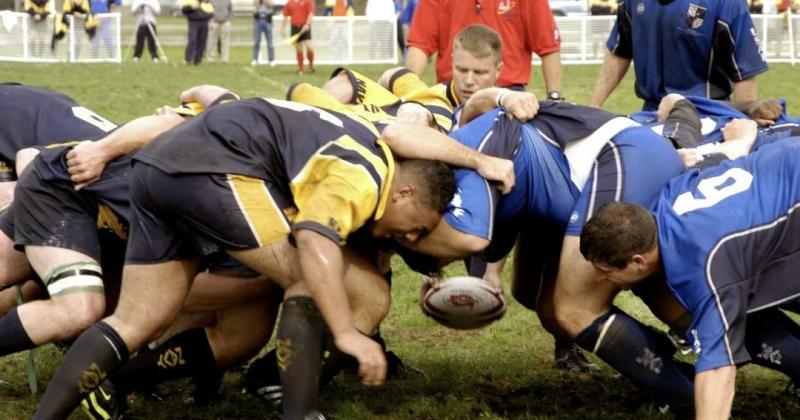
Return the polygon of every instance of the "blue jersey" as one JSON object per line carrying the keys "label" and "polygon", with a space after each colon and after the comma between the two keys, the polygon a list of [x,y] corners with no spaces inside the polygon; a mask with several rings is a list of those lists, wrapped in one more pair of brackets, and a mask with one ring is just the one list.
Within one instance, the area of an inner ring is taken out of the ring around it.
{"label": "blue jersey", "polygon": [[751,77],[767,70],[767,64],[762,54],[749,10],[744,0],[676,0],[664,6],[659,0],[624,0],[617,11],[617,19],[607,41],[607,48],[618,57],[633,58],[636,78],[635,87],[637,96],[645,100],[644,109],[656,109],[661,98],[669,93],[678,93],[718,99],[728,99],[732,91],[732,84]]}
{"label": "blue jersey", "polygon": [[699,357],[695,369],[702,371],[749,361],[750,357],[744,345],[746,314],[779,304],[800,296],[800,282],[795,275],[800,267],[800,216],[796,210],[800,204],[800,141],[781,141],[765,147],[747,157],[722,163],[718,166],[700,171],[692,171],[672,180],[664,190],[653,210],[657,221],[660,253],[668,284],[676,298],[693,315],[688,337]]}
{"label": "blue jersey", "polygon": [[[725,103],[721,101],[709,99],[697,96],[687,96],[686,98],[695,106],[702,125],[701,129],[704,139],[700,144],[719,142],[723,140],[721,129],[729,122],[736,118],[745,119],[750,119],[747,115]],[[656,111],[640,111],[629,116],[636,121],[648,126],[655,132],[660,135],[665,135],[664,130],[665,124],[657,120]]]}
{"label": "blue jersey", "polygon": [[523,218],[528,222],[555,224],[571,235],[578,235],[585,221],[605,202],[622,200],[650,206],[668,179],[682,172],[683,166],[677,154],[663,138],[629,119],[599,110],[572,104],[543,101],[539,114],[533,120],[523,123],[510,119],[500,109],[487,113],[450,134],[459,142],[487,154],[514,159],[516,183],[511,192],[503,196],[474,171],[462,169],[455,170],[457,193],[445,216],[446,222],[459,231],[491,240],[494,220],[515,221]]}
{"label": "blue jersey", "polygon": [[0,113],[6,123],[0,125],[0,174],[5,179],[16,179],[14,175],[17,151],[25,148],[78,140],[96,140],[101,138],[117,126],[81,105],[68,96],[46,89],[15,84],[0,84]]}

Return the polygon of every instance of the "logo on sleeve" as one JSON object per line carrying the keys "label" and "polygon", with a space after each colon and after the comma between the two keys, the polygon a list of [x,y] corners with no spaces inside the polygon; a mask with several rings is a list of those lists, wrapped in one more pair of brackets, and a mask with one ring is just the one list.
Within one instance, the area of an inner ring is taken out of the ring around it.
{"label": "logo on sleeve", "polygon": [[707,9],[692,3],[690,3],[686,15],[687,26],[692,29],[696,29],[700,28],[703,24]]}
{"label": "logo on sleeve", "polygon": [[458,189],[450,203],[452,209],[451,213],[456,217],[462,217],[465,213],[463,207],[463,203],[461,195],[461,191],[462,190]]}
{"label": "logo on sleeve", "polygon": [[689,332],[693,338],[692,340],[693,344],[692,346],[692,350],[695,354],[700,355],[701,353],[702,348],[701,343],[697,329],[693,329]]}

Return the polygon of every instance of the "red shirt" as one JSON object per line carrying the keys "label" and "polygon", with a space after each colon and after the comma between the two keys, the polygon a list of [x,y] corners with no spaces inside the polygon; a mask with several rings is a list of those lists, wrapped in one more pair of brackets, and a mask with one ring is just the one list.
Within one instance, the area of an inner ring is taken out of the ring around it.
{"label": "red shirt", "polygon": [[507,86],[517,84],[528,85],[531,69],[531,52],[541,56],[560,50],[560,36],[547,0],[420,0],[413,18],[408,38],[408,45],[418,48],[429,56],[437,52],[436,67],[437,82],[443,82],[452,79],[452,65],[451,56],[453,39],[461,29],[472,24],[482,23],[498,31],[503,41],[503,56],[504,67],[497,81],[497,86]]}
{"label": "red shirt", "polygon": [[314,15],[314,4],[313,0],[288,0],[283,9],[283,16],[289,16],[291,25],[294,26],[302,26],[306,24],[310,15]]}

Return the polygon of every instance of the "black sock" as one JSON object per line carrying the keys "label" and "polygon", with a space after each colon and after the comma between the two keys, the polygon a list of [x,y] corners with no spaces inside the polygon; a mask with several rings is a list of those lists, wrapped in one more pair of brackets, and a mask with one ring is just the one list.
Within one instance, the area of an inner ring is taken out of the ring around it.
{"label": "black sock", "polygon": [[18,314],[17,307],[14,307],[4,316],[0,320],[0,356],[4,356],[28,349],[35,348],[36,344],[32,342],[28,334],[24,329]]}
{"label": "black sock", "polygon": [[671,358],[675,350],[667,337],[656,334],[654,330],[641,324],[617,308],[599,318],[590,326],[580,333],[576,339],[576,343],[586,350],[591,351],[611,366],[638,385],[653,391],[660,400],[669,404],[678,416],[682,416],[693,410],[693,384],[678,368]]}
{"label": "black sock", "polygon": [[92,326],[80,335],[65,356],[55,375],[51,381],[33,418],[38,419],[59,419],[66,418],[86,395],[101,384],[118,366],[126,361],[128,357],[127,346],[114,329],[104,322],[100,321]]}
{"label": "black sock", "polygon": [[115,388],[121,392],[127,392],[170,380],[192,377],[196,378],[203,377],[208,371],[217,373],[218,369],[204,329],[200,328],[195,328],[176,335],[151,351],[143,352],[138,354],[121,367],[113,377]]}
{"label": "black sock", "polygon": [[316,305],[312,299],[307,297],[294,297],[284,301],[277,337],[277,359],[283,391],[283,418],[287,420],[303,419],[309,413],[316,411],[318,406],[319,384],[323,335],[325,328],[325,323]]}
{"label": "black sock", "polygon": [[797,330],[797,324],[785,314],[776,308],[772,308],[754,313],[748,315],[745,342],[746,347],[752,358],[753,363],[782,372],[794,380],[800,380],[800,339],[792,334],[792,330]]}

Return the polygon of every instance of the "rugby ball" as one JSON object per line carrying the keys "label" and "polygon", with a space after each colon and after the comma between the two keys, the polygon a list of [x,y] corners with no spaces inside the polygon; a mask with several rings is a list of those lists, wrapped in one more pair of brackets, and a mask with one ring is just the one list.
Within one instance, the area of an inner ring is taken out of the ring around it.
{"label": "rugby ball", "polygon": [[444,326],[455,329],[471,329],[483,327],[502,317],[506,310],[506,302],[501,291],[495,289],[491,284],[477,277],[463,276],[447,278],[433,285],[426,293],[423,298],[422,307],[425,314],[431,317]]}

